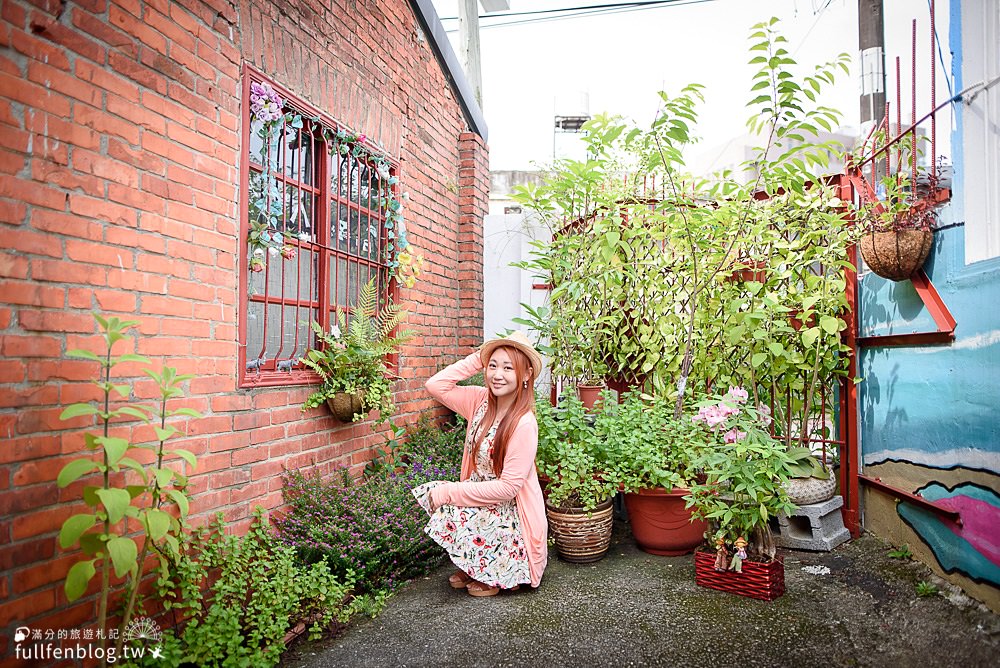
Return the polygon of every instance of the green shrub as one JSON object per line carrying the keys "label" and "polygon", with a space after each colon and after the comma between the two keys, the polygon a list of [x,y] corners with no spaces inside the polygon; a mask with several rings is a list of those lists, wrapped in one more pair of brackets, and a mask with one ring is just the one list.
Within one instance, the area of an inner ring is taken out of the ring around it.
{"label": "green shrub", "polygon": [[225,524],[221,512],[210,525],[185,535],[180,556],[158,583],[159,594],[169,615],[173,614],[173,627],[164,631],[160,643],[162,654],[158,659],[146,654],[146,666],[272,666],[277,664],[284,649],[284,636],[292,626],[301,621],[311,622],[310,637],[319,637],[335,618],[345,622],[355,608],[344,604],[353,584],[353,573],[347,572],[337,579],[324,562],[303,567],[297,564],[294,550],[277,539],[259,509],[248,533],[241,537],[225,533]]}

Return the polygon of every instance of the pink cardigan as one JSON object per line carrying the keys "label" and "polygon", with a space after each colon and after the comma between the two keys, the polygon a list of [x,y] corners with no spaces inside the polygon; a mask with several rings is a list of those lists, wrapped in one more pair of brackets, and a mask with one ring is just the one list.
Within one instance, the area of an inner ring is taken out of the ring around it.
{"label": "pink cardigan", "polygon": [[[452,505],[477,507],[494,505],[504,501],[515,500],[523,536],[528,554],[531,586],[538,587],[547,562],[547,523],[544,502],[535,467],[538,438],[537,422],[533,413],[527,413],[521,418],[508,443],[502,474],[498,480],[478,482],[467,481],[476,466],[467,449],[463,453],[460,482],[450,482],[440,486],[435,491],[441,500]],[[457,382],[473,375],[484,367],[478,351],[444,369],[428,380],[424,385],[433,397],[469,421],[468,429],[476,409],[487,400],[487,388],[474,386],[456,386]]]}

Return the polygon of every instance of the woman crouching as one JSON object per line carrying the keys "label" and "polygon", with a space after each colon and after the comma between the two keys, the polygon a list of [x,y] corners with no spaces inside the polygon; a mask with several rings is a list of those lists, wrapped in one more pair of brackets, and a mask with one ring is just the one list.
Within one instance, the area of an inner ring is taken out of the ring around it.
{"label": "woman crouching", "polygon": [[[412,490],[431,518],[424,531],[443,547],[459,570],[448,579],[453,588],[464,588],[473,596],[494,596],[502,589],[515,590],[523,583],[538,587],[547,561],[547,526],[543,498],[535,469],[538,429],[534,411],[534,381],[541,369],[541,357],[522,333],[488,341],[476,352],[442,370],[427,381],[426,387],[432,396],[468,421],[461,471],[460,482],[431,481]],[[476,374],[483,369],[486,387],[460,387],[455,384]]]}

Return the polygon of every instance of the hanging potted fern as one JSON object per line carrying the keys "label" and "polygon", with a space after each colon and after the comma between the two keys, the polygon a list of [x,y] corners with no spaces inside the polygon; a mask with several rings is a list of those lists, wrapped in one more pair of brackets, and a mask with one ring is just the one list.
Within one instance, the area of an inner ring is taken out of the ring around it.
{"label": "hanging potted fern", "polygon": [[344,312],[338,312],[338,322],[328,333],[316,322],[312,323],[318,347],[309,350],[300,361],[322,377],[322,387],[307,398],[302,410],[316,407],[326,403],[337,418],[344,422],[361,420],[372,410],[379,410],[379,422],[387,420],[395,410],[391,388],[390,370],[386,362],[387,356],[397,353],[400,346],[413,337],[410,329],[393,333],[407,315],[398,304],[389,303],[378,309],[375,283],[372,279],[362,288],[349,322]]}

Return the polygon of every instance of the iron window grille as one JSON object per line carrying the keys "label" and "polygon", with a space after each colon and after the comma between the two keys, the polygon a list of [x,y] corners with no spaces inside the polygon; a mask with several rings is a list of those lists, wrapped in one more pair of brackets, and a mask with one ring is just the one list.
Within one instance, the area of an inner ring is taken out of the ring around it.
{"label": "iron window grille", "polygon": [[[349,318],[362,286],[375,279],[381,307],[397,288],[388,267],[383,191],[392,187],[376,169],[369,151],[354,151],[356,142],[339,144],[332,137],[341,126],[248,67],[244,76],[241,190],[241,238],[244,252],[240,262],[239,387],[254,387],[316,383],[320,378],[297,360],[316,342],[310,323],[315,320],[327,331],[338,322],[338,312]],[[268,135],[262,131],[264,123],[249,114],[249,89],[251,82],[268,83],[284,98],[286,117]],[[271,234],[280,233],[283,242],[268,250],[255,249],[247,242],[252,222],[263,223]],[[393,177],[399,166],[384,156]]]}

